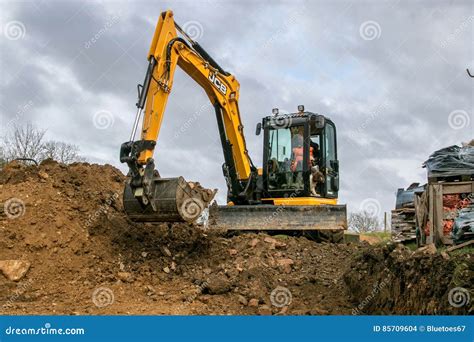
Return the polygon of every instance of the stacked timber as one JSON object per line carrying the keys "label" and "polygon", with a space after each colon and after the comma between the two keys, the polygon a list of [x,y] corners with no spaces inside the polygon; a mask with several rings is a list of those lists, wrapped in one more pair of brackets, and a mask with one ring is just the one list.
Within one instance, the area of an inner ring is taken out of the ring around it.
{"label": "stacked timber", "polygon": [[415,211],[414,204],[410,203],[403,207],[398,209],[392,210],[391,214],[391,218],[392,240],[396,242],[408,242],[416,239],[416,232]]}

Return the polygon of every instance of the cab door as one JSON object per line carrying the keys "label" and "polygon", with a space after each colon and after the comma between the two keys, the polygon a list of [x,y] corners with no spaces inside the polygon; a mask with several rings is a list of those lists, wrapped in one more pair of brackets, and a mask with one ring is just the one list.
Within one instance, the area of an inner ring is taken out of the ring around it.
{"label": "cab door", "polygon": [[339,182],[339,163],[337,155],[337,150],[336,129],[334,124],[330,121],[326,119],[326,125],[325,125],[323,142],[324,146],[323,155],[323,163],[324,165],[326,178],[325,195],[328,198],[338,198]]}

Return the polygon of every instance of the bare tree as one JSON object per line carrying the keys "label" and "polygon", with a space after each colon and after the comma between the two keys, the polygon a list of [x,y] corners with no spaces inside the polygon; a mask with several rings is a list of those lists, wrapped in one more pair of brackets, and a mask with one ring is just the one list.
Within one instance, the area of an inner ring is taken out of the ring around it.
{"label": "bare tree", "polygon": [[350,214],[348,223],[350,229],[358,233],[376,231],[380,226],[378,218],[374,215],[366,211],[359,212]]}
{"label": "bare tree", "polygon": [[73,162],[84,161],[83,157],[79,156],[79,150],[78,146],[71,144],[62,142],[54,141],[48,141],[43,144],[43,151],[41,155],[41,160],[47,159],[49,158],[58,161],[58,162],[68,164]]}
{"label": "bare tree", "polygon": [[0,148],[0,169],[3,168],[6,163],[5,152],[3,147],[1,145]]}
{"label": "bare tree", "polygon": [[4,155],[3,160],[10,161],[19,158],[27,158],[36,160],[38,162],[50,158],[62,163],[70,163],[85,160],[79,154],[79,147],[75,145],[63,142],[50,140],[45,142],[44,139],[46,131],[37,128],[30,123],[24,126],[14,126],[11,132],[8,133],[4,140],[0,150]]}
{"label": "bare tree", "polygon": [[8,161],[18,158],[24,158],[39,159],[43,149],[42,141],[46,131],[35,128],[31,123],[26,124],[28,125],[22,126],[15,125],[12,131],[8,134],[4,140],[4,145],[3,147],[5,155],[5,159]]}

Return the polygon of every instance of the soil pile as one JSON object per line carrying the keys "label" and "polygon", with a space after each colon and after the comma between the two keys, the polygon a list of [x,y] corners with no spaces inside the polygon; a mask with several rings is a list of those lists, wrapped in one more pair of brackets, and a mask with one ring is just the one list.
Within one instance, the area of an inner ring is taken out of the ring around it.
{"label": "soil pile", "polygon": [[124,177],[120,171],[109,165],[102,166],[80,163],[67,166],[48,160],[38,167],[12,163],[0,172],[1,200],[6,210],[1,217],[0,260],[22,260],[30,263],[31,267],[19,283],[0,276],[0,299],[5,313],[54,313],[77,314],[83,313],[102,314],[124,313],[167,314],[332,314],[349,313],[352,307],[348,300],[341,276],[350,263],[351,255],[363,247],[356,245],[317,244],[304,238],[250,234],[229,237],[221,232],[186,224],[164,225],[130,223],[123,213],[121,199]]}
{"label": "soil pile", "polygon": [[[37,167],[11,163],[0,172],[0,207],[5,208],[0,215],[0,271],[6,276],[0,275],[0,312],[6,314],[301,314],[351,314],[371,292],[375,283],[384,279],[385,272],[393,272],[393,279],[360,310],[365,313],[459,313],[443,302],[448,289],[455,285],[466,286],[472,283],[472,268],[456,268],[454,259],[448,260],[432,255],[412,258],[407,251],[386,247],[369,246],[365,244],[318,244],[303,237],[271,236],[264,234],[245,234],[231,236],[217,229],[204,229],[198,225],[133,223],[124,215],[121,199],[125,178],[119,170],[109,165],[74,164],[66,166],[47,160]],[[465,269],[470,269],[470,278],[466,277]],[[461,255],[459,260],[473,260]]]}

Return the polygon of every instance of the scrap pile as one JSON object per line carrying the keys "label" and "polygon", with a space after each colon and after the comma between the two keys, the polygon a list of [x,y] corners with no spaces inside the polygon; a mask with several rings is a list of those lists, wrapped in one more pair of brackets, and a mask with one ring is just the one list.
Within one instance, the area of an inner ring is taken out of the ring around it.
{"label": "scrap pile", "polygon": [[414,197],[416,192],[421,192],[424,190],[424,186],[419,186],[419,183],[412,183],[406,190],[402,188],[398,189],[396,205],[396,209],[391,212],[392,239],[397,242],[407,242],[416,239],[416,229],[415,212]]}
{"label": "scrap pile", "polygon": [[[434,152],[422,166],[427,168],[429,184],[445,184],[450,181],[458,184],[462,184],[458,182],[472,182],[474,179],[474,139],[470,143],[464,144],[460,147],[455,145]],[[455,245],[474,238],[474,194],[471,192],[461,192],[463,193],[442,194],[442,209],[443,213],[442,224],[443,235],[451,237]],[[430,221],[426,222],[425,232],[429,231]]]}
{"label": "scrap pile", "polygon": [[455,243],[457,244],[462,243],[469,240],[474,239],[474,198],[471,193],[471,195],[464,199],[459,201],[457,204],[458,211],[457,212],[457,216],[453,219],[452,224],[451,234]]}
{"label": "scrap pile", "polygon": [[[467,235],[474,235],[474,224],[474,208],[470,196],[465,194],[453,194],[451,195],[443,195],[443,210],[444,214],[443,227],[443,231],[444,235],[452,235],[455,240],[463,241],[469,239]],[[456,225],[456,233],[453,231]]]}
{"label": "scrap pile", "polygon": [[471,142],[460,147],[460,146],[455,145],[441,149],[435,152],[424,162],[423,167],[427,169],[428,175],[429,182],[440,180],[445,181],[457,181],[461,180],[466,181],[474,179],[474,139]]}

